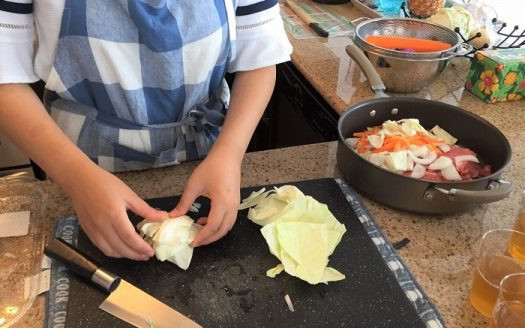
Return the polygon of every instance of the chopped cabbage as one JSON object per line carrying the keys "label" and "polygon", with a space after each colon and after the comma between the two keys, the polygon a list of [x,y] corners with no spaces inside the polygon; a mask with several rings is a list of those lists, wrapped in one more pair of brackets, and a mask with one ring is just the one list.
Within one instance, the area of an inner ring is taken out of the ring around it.
{"label": "chopped cabbage", "polygon": [[392,171],[405,171],[409,170],[408,159],[408,154],[406,150],[401,150],[403,151],[391,152],[389,154],[385,155],[385,163],[388,168]]}
{"label": "chopped cabbage", "polygon": [[360,139],[358,138],[357,138],[350,137],[345,139],[346,143],[350,146],[354,146],[358,143]]}
{"label": "chopped cabbage", "polygon": [[385,162],[386,155],[384,154],[377,154],[371,153],[367,159],[368,160],[372,163],[378,166],[384,166]]}
{"label": "chopped cabbage", "polygon": [[193,247],[190,245],[195,236],[202,227],[201,225],[195,224],[193,220],[188,216],[185,215],[177,218],[167,218],[161,221],[154,221],[144,220],[138,224],[138,228],[142,236],[154,249],[156,257],[161,261],[167,260],[175,264],[185,271],[188,268],[193,254]]}
{"label": "chopped cabbage", "polygon": [[438,138],[443,140],[446,144],[451,145],[455,144],[457,141],[457,139],[455,138],[446,131],[438,126],[438,124],[431,129],[432,134],[433,134]]}
{"label": "chopped cabbage", "polygon": [[442,8],[435,14],[429,17],[427,21],[437,24],[442,25],[451,29],[456,29],[454,28],[459,27],[461,34],[466,37],[470,35],[473,28],[473,19],[471,13],[467,10],[459,6],[453,6],[449,8]]}
{"label": "chopped cabbage", "polygon": [[383,144],[385,136],[384,134],[379,134],[381,135],[371,135],[367,136],[368,142],[375,148],[380,148]]}
{"label": "chopped cabbage", "polygon": [[304,197],[304,195],[296,186],[286,185],[285,186],[264,192],[264,190],[253,193],[240,204],[239,209],[251,208],[248,213],[248,218],[254,222],[262,226],[272,222],[276,219],[281,210],[292,200],[298,197]]}
{"label": "chopped cabbage", "polygon": [[401,122],[401,129],[407,137],[408,136],[412,136],[416,135],[417,132],[420,132],[426,135],[428,133],[424,127],[420,125],[419,120],[417,119],[403,119],[398,122]]}
{"label": "chopped cabbage", "polygon": [[271,278],[274,278],[284,270],[284,266],[282,264],[278,264],[277,266],[268,270],[267,269],[266,275]]}
{"label": "chopped cabbage", "polygon": [[[267,243],[271,252],[283,263],[267,271],[267,276],[274,277],[284,269],[288,274],[295,276],[312,284],[323,283],[340,280],[346,278],[343,274],[332,268],[327,267],[328,263],[328,257],[332,254],[346,230],[345,226],[336,219],[325,204],[320,203],[310,196],[306,196],[295,187],[287,185],[280,188],[276,188],[274,193],[266,195],[265,199],[260,199],[253,209],[257,212],[253,215],[248,215],[249,219],[258,224],[263,225],[261,232]],[[264,212],[263,219],[259,217]],[[264,220],[265,224],[261,224]]]}

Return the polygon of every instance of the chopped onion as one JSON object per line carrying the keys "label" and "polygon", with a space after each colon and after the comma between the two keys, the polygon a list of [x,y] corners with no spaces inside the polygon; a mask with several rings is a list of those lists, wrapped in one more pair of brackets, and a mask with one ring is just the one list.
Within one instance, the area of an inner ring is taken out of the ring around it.
{"label": "chopped onion", "polygon": [[407,170],[409,171],[413,170],[414,166],[414,162],[412,158],[408,154],[407,156]]}
{"label": "chopped onion", "polygon": [[426,167],[418,163],[416,163],[412,171],[410,176],[414,178],[421,178],[425,175],[426,171]]}
{"label": "chopped onion", "polygon": [[469,161],[477,163],[479,163],[479,161],[476,156],[472,155],[459,155],[454,158],[457,167],[461,162],[465,161]]}
{"label": "chopped onion", "polygon": [[462,180],[461,176],[459,174],[456,169],[453,165],[441,169],[441,173],[443,177],[447,180]]}
{"label": "chopped onion", "polygon": [[428,155],[429,152],[428,147],[424,146],[422,146],[410,145],[409,147],[410,151],[414,156],[419,158],[423,158]]}
{"label": "chopped onion", "polygon": [[441,144],[436,146],[438,147],[438,148],[445,153],[449,151],[451,150],[449,149],[451,149],[449,145],[445,143]]}
{"label": "chopped onion", "polygon": [[411,151],[408,152],[409,155],[415,163],[418,163],[423,165],[427,165],[435,161],[437,157],[437,154],[433,152],[428,152],[428,154],[423,158],[419,158],[413,155]]}
{"label": "chopped onion", "polygon": [[289,295],[287,293],[284,297],[286,304],[287,302],[288,309],[292,312],[294,312],[294,308]]}
{"label": "chopped onion", "polygon": [[445,168],[449,166],[453,166],[452,160],[449,158],[445,156],[440,156],[439,158],[430,164],[428,168],[431,170],[440,170]]}

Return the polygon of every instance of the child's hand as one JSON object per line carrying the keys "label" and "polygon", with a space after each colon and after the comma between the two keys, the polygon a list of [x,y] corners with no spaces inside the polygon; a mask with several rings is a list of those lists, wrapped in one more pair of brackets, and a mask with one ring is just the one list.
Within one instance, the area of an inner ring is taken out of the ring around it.
{"label": "child's hand", "polygon": [[211,199],[211,209],[207,217],[200,218],[197,223],[206,225],[196,236],[192,243],[194,247],[211,243],[219,239],[231,230],[236,220],[240,198],[240,165],[239,161],[219,155],[210,153],[206,158],[195,170],[190,177],[187,183],[181,199],[175,209],[170,212],[170,217],[177,217],[186,214],[196,199],[201,195]]}
{"label": "child's hand", "polygon": [[125,184],[115,176],[99,168],[95,167],[81,176],[67,188],[82,227],[90,239],[106,256],[117,257],[124,257],[136,260],[146,260],[154,254],[152,247],[145,242],[136,232],[126,213],[127,209],[147,219],[157,220],[167,216],[166,212],[153,209],[137,195]]}

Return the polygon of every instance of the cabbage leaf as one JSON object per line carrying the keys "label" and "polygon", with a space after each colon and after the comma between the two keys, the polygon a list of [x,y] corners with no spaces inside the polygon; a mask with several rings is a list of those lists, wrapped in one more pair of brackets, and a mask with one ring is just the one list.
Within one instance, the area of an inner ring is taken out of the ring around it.
{"label": "cabbage leaf", "polygon": [[138,224],[138,228],[142,236],[154,249],[156,257],[161,261],[167,260],[175,264],[185,271],[189,267],[193,253],[193,247],[190,245],[195,236],[202,227],[201,225],[195,224],[193,220],[188,216],[184,215],[176,218],[167,218],[161,221],[154,221],[144,220]]}
{"label": "cabbage leaf", "polygon": [[274,277],[283,270],[289,274],[297,277],[311,284],[326,283],[330,281],[337,281],[346,278],[343,274],[332,268],[328,267],[328,258],[334,251],[346,230],[345,226],[336,219],[325,204],[319,202],[310,196],[305,196],[297,187],[287,185],[279,188],[275,188],[274,193],[267,194],[264,199],[259,198],[255,207],[250,209],[248,218],[258,224],[263,225],[261,232],[267,243],[271,253],[281,261],[279,265],[267,271],[267,276]]}

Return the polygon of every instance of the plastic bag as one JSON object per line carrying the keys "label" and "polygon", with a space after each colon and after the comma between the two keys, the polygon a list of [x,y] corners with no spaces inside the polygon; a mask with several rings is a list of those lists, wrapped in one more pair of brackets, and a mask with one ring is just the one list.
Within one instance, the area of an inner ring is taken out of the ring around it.
{"label": "plastic bag", "polygon": [[456,6],[466,9],[470,13],[472,18],[470,23],[470,27],[468,35],[463,34],[464,37],[468,39],[473,38],[478,32],[482,34],[469,42],[476,48],[481,48],[486,45],[489,47],[495,45],[498,40],[498,35],[494,29],[493,19],[498,17],[497,11],[484,0],[479,0],[466,2],[458,0],[452,0],[453,7]]}

